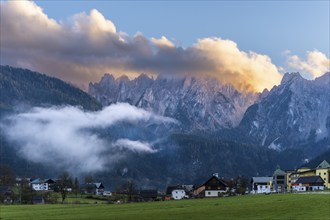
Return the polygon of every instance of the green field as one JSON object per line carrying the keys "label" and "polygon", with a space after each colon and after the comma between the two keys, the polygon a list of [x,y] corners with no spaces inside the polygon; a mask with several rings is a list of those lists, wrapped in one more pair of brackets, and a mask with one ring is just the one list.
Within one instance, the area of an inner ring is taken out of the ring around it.
{"label": "green field", "polygon": [[307,220],[330,220],[330,194],[319,195],[313,194],[276,194],[272,195],[253,195],[207,199],[197,199],[178,201],[165,201],[141,203],[123,204],[86,204],[44,205],[13,205],[1,206],[0,220],[20,220],[56,219],[60,220],[67,219],[92,220],[105,219],[116,220],[123,219],[127,220],[132,219],[136,220],[161,219],[196,219],[200,220],[207,219],[261,219],[265,220],[270,219],[281,219],[288,220],[292,219]]}

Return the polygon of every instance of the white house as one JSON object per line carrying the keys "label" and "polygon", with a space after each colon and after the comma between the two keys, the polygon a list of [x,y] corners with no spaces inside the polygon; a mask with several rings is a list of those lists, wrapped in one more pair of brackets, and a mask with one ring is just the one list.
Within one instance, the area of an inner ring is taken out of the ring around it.
{"label": "white house", "polygon": [[55,183],[55,181],[51,179],[47,179],[43,180],[39,178],[36,179],[31,181],[31,183],[30,183],[33,190],[38,191],[46,191],[53,190],[53,187]]}
{"label": "white house", "polygon": [[183,189],[174,189],[171,194],[171,196],[174,200],[178,200],[183,199],[186,195],[185,190]]}
{"label": "white house", "polygon": [[31,182],[31,186],[33,190],[38,191],[47,191],[49,189],[48,184],[48,183],[43,180],[42,180],[38,178],[39,179],[36,179],[32,181]]}
{"label": "white house", "polygon": [[176,200],[180,200],[186,197],[186,193],[183,187],[179,185],[175,186],[168,186],[166,192],[167,195],[171,196],[172,199]]}
{"label": "white house", "polygon": [[273,177],[252,177],[251,183],[252,187],[251,193],[255,194],[264,193],[270,193],[272,188],[272,185]]}

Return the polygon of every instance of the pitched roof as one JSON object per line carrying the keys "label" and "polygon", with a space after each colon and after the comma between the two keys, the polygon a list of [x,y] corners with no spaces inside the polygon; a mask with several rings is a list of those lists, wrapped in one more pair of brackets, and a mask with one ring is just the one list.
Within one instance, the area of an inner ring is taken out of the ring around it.
{"label": "pitched roof", "polygon": [[324,160],[316,167],[319,168],[323,169],[330,168],[330,164],[325,160]]}
{"label": "pitched roof", "polygon": [[273,177],[252,177],[252,181],[255,183],[267,183],[273,180]]}
{"label": "pitched roof", "polygon": [[[223,187],[228,187],[228,184],[221,179],[220,180],[217,176],[213,176],[202,185],[220,185],[218,184],[225,186]],[[215,183],[211,180],[215,179],[216,181]]]}
{"label": "pitched roof", "polygon": [[180,185],[176,185],[172,186],[168,186],[166,192],[167,195],[170,195],[171,194],[173,190],[181,189],[185,189]]}
{"label": "pitched roof", "polygon": [[302,176],[304,177],[299,177],[297,181],[294,183],[298,184],[300,183],[303,184],[307,184],[320,183],[324,183],[323,179],[319,176]]}
{"label": "pitched roof", "polygon": [[31,180],[31,184],[40,184],[44,183],[44,180],[42,180],[39,178],[36,179],[32,181]]}
{"label": "pitched roof", "polygon": [[96,187],[96,188],[100,189],[98,188],[104,188],[103,184],[99,182],[100,183],[94,183]]}
{"label": "pitched roof", "polygon": [[284,175],[287,173],[285,172],[279,168],[275,170],[273,175]]}

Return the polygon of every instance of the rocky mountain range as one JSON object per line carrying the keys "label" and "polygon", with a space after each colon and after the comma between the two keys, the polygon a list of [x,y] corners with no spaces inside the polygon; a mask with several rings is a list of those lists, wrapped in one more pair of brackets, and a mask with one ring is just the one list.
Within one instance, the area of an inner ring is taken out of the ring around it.
{"label": "rocky mountain range", "polygon": [[[130,140],[152,143],[155,152],[151,154],[127,153],[124,159],[112,164],[108,170],[93,174],[102,182],[109,182],[112,186],[121,185],[129,179],[141,186],[160,186],[164,187],[168,184],[186,183],[199,184],[213,173],[218,173],[222,176],[233,177],[240,175],[251,176],[270,175],[278,164],[283,169],[292,169],[298,167],[309,159],[324,160],[329,154],[330,108],[329,104],[330,72],[314,80],[303,79],[298,73],[286,74],[280,85],[260,94],[240,92],[231,86],[210,78],[167,78],[161,77],[154,79],[142,74],[134,80],[124,76],[118,78],[106,73],[99,83],[91,83],[88,94],[58,79],[25,69],[1,66],[0,77],[0,101],[1,119],[7,115],[15,115],[16,107],[21,105],[36,106],[80,106],[86,111],[96,111],[113,103],[124,102],[157,114],[173,118],[179,122],[171,127],[145,122],[136,124],[127,122],[117,124],[105,129],[91,129],[92,134],[110,143],[115,140],[125,138]],[[11,166],[18,175],[33,175],[56,176],[54,168],[21,158],[17,151],[19,147],[1,135],[0,152],[1,163]]]}
{"label": "rocky mountain range", "polygon": [[262,97],[260,101],[248,108],[238,128],[244,133],[249,135],[250,139],[263,146],[266,146],[271,149],[280,150],[288,148],[298,148],[304,145],[312,153],[317,154],[329,148],[330,118],[330,72],[313,80],[307,80],[301,77],[300,73],[292,73],[290,74],[285,74],[280,85],[273,88],[267,95]]}
{"label": "rocky mountain range", "polygon": [[171,78],[159,77],[156,79],[151,78],[144,74],[132,80],[125,76],[120,77],[116,79],[111,74],[105,74],[98,83],[90,83],[89,88],[89,94],[98,100],[104,106],[119,102],[126,102],[130,104],[153,112],[160,115],[174,118],[181,122],[184,129],[189,130],[203,130],[212,131],[223,128],[232,128],[237,126],[241,120],[247,108],[257,101],[261,95],[252,93],[242,93],[236,90],[233,86],[221,84],[218,80],[211,78],[195,78],[191,77],[181,78]]}
{"label": "rocky mountain range", "polygon": [[115,79],[111,74],[105,74],[98,83],[89,83],[89,94],[95,98],[104,106],[119,102],[126,102],[164,116],[172,117],[181,122],[183,129],[189,132],[200,131],[214,132],[224,139],[257,144],[278,151],[293,148],[305,148],[308,153],[315,155],[329,148],[330,114],[330,72],[314,80],[303,79],[299,73],[286,73],[279,86],[274,86],[270,92],[266,90],[262,93],[240,92],[230,85],[225,85],[217,80],[210,78],[165,78],[161,77],[154,79],[143,74],[132,80],[125,76]]}

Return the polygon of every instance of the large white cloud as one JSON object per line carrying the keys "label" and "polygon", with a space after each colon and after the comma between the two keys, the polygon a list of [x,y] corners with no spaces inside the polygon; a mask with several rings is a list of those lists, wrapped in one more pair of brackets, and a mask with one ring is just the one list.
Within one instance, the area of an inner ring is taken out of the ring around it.
{"label": "large white cloud", "polygon": [[294,70],[299,71],[301,71],[307,78],[314,79],[324,74],[325,73],[330,71],[330,59],[323,53],[319,51],[315,50],[313,51],[308,51],[306,55],[306,60],[302,60],[301,58],[296,55],[291,55],[291,54],[288,50],[287,57],[288,55],[287,60],[288,66]]}
{"label": "large white cloud", "polygon": [[166,74],[174,74],[200,76],[206,76],[210,75],[219,79],[225,83],[231,83],[239,89],[248,89],[261,92],[265,87],[269,89],[280,82],[281,76],[269,57],[251,51],[247,52],[241,51],[235,42],[218,38],[206,38],[198,40],[196,44],[186,48],[177,47],[165,37],[147,39],[140,32],[130,38],[126,33],[117,31],[113,22],[105,18],[101,13],[94,9],[88,14],[84,12],[74,15],[66,20],[59,22],[49,18],[34,2],[20,1],[1,2],[1,64],[25,67],[53,75],[82,87],[87,85],[91,81],[97,81],[106,71],[119,75],[125,74],[131,76],[137,75],[143,72],[151,75]]}
{"label": "large white cloud", "polygon": [[140,141],[126,139],[108,140],[94,132],[93,129],[103,129],[121,122],[129,122],[133,124],[144,121],[150,121],[154,123],[174,123],[174,120],[154,115],[151,113],[127,104],[121,104],[112,105],[97,112],[86,112],[79,108],[75,107],[32,108],[32,110],[22,113],[13,115],[5,119],[1,122],[0,127],[5,137],[17,147],[20,155],[30,161],[44,163],[54,167],[68,170],[72,173],[88,172],[99,171],[125,157],[127,150],[140,153],[152,153],[156,152],[151,143]]}

